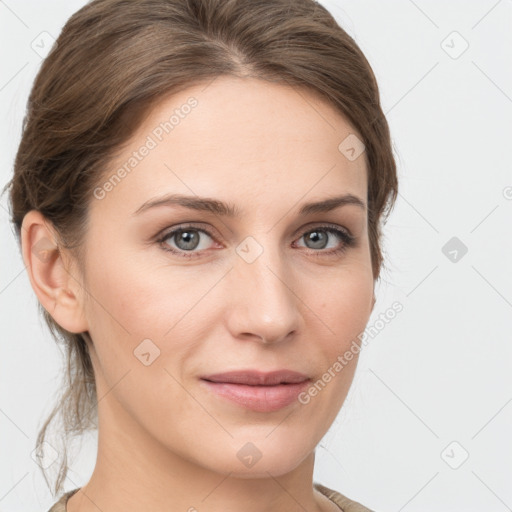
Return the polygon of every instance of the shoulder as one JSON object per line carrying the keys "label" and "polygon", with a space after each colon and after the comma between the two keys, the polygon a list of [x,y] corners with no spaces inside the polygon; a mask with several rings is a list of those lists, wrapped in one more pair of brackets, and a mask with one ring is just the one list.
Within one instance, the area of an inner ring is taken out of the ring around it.
{"label": "shoulder", "polygon": [[326,487],[318,483],[313,483],[315,489],[316,489],[327,497],[337,505],[338,505],[343,512],[374,512],[358,502],[352,500],[340,493],[336,491]]}
{"label": "shoulder", "polygon": [[66,512],[66,504],[69,498],[80,489],[76,488],[63,494],[59,500],[47,511],[50,512]]}

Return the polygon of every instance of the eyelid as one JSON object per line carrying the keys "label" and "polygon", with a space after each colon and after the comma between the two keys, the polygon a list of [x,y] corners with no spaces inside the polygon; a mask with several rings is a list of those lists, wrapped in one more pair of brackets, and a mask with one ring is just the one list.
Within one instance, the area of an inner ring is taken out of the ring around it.
{"label": "eyelid", "polygon": [[332,228],[341,231],[345,232],[349,237],[354,237],[351,232],[347,227],[341,225],[326,221],[322,222],[323,221],[315,221],[317,222],[312,222],[302,226],[293,233],[293,237],[294,236],[301,234],[303,235],[315,229],[324,228]]}
{"label": "eyelid", "polygon": [[[316,229],[328,231],[341,239],[341,247],[334,249],[325,250],[323,249],[317,250],[305,248],[311,254],[318,256],[328,256],[336,255],[344,252],[357,244],[357,237],[351,234],[348,228],[333,223],[317,221],[301,227],[293,233],[294,238],[299,235],[299,239]],[[165,228],[154,237],[155,241],[163,245],[165,240],[173,236],[178,232],[189,229],[198,231],[205,234],[217,243],[217,237],[211,232],[216,230],[208,224],[199,222],[184,222],[171,227]],[[210,250],[194,251],[186,251],[177,249],[163,248],[165,251],[187,259],[191,259],[202,256]],[[202,226],[208,226],[203,228]]]}
{"label": "eyelid", "polygon": [[[162,230],[154,237],[156,242],[163,244],[165,239],[171,238],[178,232],[187,230],[188,229],[198,231],[210,237],[213,241],[217,243],[217,236],[212,233],[213,229],[207,224],[195,222],[185,222],[171,227],[165,228]],[[187,251],[180,251],[176,249],[163,249],[173,253],[187,253]],[[196,254],[200,255],[206,251],[202,251],[189,251],[189,254]],[[209,226],[207,227],[200,227],[202,226]]]}
{"label": "eyelid", "polygon": [[168,237],[175,232],[188,229],[192,229],[203,232],[209,236],[213,239],[220,238],[220,235],[218,235],[216,230],[206,223],[196,222],[183,222],[172,226],[168,226],[157,233],[153,238],[153,239],[157,241]]}
{"label": "eyelid", "polygon": [[[188,228],[202,231],[212,238],[221,238],[217,230],[210,225],[210,224],[198,221],[187,221],[174,225],[176,226],[167,226],[159,231],[152,239],[159,239],[166,236],[175,231],[186,229]],[[303,235],[317,228],[327,228],[327,227],[343,231],[350,237],[354,237],[350,229],[344,226],[326,221],[314,221],[316,222],[311,222],[296,229],[292,234],[293,238],[299,235]]]}

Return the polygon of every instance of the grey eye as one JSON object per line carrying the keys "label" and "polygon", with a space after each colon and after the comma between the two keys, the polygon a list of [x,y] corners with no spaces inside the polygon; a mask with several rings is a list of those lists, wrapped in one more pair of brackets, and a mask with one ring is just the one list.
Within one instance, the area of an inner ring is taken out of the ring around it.
{"label": "grey eye", "polygon": [[196,248],[199,244],[199,235],[197,231],[192,229],[186,229],[188,230],[179,231],[174,234],[172,238],[173,238],[178,248],[184,250],[192,250]]}
{"label": "grey eye", "polygon": [[[317,249],[323,249],[326,247],[328,240],[328,235],[326,231],[320,229],[316,229],[303,235],[305,241],[308,248]],[[311,242],[311,245],[308,245],[308,242]]]}

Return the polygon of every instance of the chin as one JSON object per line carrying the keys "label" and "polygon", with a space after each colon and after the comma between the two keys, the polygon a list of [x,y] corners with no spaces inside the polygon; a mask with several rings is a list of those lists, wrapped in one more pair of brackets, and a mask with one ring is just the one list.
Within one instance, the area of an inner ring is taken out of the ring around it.
{"label": "chin", "polygon": [[248,441],[240,443],[234,442],[233,448],[222,449],[220,454],[211,453],[213,460],[211,460],[210,469],[218,473],[227,474],[235,478],[247,479],[268,478],[269,474],[276,477],[284,475],[294,470],[314,451],[314,447],[310,447],[310,443],[305,441],[301,446],[292,446],[276,437],[275,442],[270,442],[262,437],[260,441],[256,440],[252,443]]}

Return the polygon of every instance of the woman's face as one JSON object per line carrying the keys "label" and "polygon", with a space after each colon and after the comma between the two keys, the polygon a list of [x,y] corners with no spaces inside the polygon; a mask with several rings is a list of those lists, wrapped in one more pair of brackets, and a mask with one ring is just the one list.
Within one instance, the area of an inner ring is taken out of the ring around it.
{"label": "woman's face", "polygon": [[[97,381],[101,435],[133,451],[135,446],[158,446],[162,457],[170,453],[213,471],[231,472],[242,477],[283,474],[298,466],[314,449],[336,417],[352,382],[358,352],[352,343],[365,328],[373,306],[373,280],[367,228],[367,173],[365,158],[353,129],[334,109],[306,91],[258,80],[219,77],[209,85],[194,86],[158,104],[109,168],[92,201],[86,241],[84,315],[94,346],[90,349]],[[307,384],[262,387],[206,383],[204,377],[235,370],[267,372],[287,369],[309,377]],[[304,205],[351,195],[353,200],[329,209]],[[164,199],[172,196],[187,196],[190,208]],[[200,207],[203,197],[214,201],[219,208]],[[343,232],[355,239],[350,245]],[[181,235],[170,232],[183,227]],[[221,393],[234,394],[234,401]],[[351,350],[352,360],[343,356]]]}

